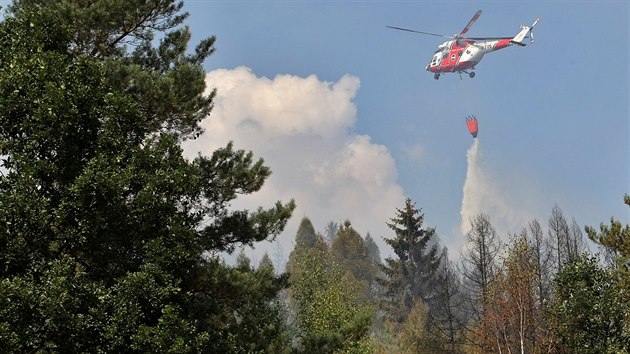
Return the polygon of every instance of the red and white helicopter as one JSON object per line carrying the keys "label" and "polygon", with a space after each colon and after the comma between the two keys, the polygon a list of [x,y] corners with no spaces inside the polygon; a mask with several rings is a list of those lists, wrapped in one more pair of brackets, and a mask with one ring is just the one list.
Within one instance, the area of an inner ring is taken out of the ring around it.
{"label": "red and white helicopter", "polygon": [[461,78],[461,73],[467,73],[472,79],[476,73],[472,71],[481,60],[485,54],[513,45],[524,46],[523,40],[528,37],[533,44],[534,38],[532,30],[539,21],[537,18],[530,27],[521,25],[521,31],[514,37],[463,37],[482,13],[480,9],[472,18],[461,32],[461,33],[451,36],[419,31],[403,28],[391,26],[385,26],[393,29],[434,36],[449,38],[450,40],[438,46],[430,63],[426,66],[426,70],[433,73],[436,80],[439,79],[441,73],[451,73],[455,72],[459,73]]}

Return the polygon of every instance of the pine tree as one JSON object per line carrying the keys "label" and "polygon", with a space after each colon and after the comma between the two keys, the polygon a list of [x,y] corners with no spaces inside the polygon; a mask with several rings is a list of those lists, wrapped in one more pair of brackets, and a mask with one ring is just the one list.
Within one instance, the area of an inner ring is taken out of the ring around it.
{"label": "pine tree", "polygon": [[[607,255],[612,266],[615,282],[618,283],[617,290],[621,299],[626,299],[630,298],[630,224],[623,225],[619,220],[611,217],[610,225],[600,224],[600,231],[598,232],[592,227],[586,227],[585,229],[590,239],[604,247]],[[624,334],[625,338],[630,338],[630,302],[624,301],[618,310],[625,313],[625,321]],[[624,200],[625,204],[630,208],[630,195],[625,195]],[[630,350],[626,345],[625,349]]]}
{"label": "pine tree", "polygon": [[[282,231],[295,206],[292,202],[254,211],[227,209],[238,195],[257,192],[271,172],[262,160],[255,161],[252,153],[235,149],[231,144],[188,162],[178,142],[200,134],[199,121],[211,111],[213,94],[206,95],[202,62],[213,50],[213,38],[202,41],[193,54],[186,54],[190,32],[181,25],[186,17],[179,1],[52,1],[17,0],[0,25],[0,139],[3,173],[0,177],[0,275],[0,334],[3,350],[11,352],[206,352],[265,351],[282,336],[279,326],[256,337],[247,331],[267,321],[275,311],[265,306],[287,282],[284,278],[226,266],[212,254],[274,237]],[[162,31],[158,47],[152,47],[154,33]]]}
{"label": "pine tree", "polygon": [[[630,224],[623,225],[619,220],[611,217],[610,225],[600,224],[600,230],[599,234],[593,227],[585,227],[586,231],[590,239],[599,244],[605,247],[610,251],[621,280],[625,282],[628,290],[630,290]],[[625,204],[630,208],[630,195],[625,195],[624,200]]]}

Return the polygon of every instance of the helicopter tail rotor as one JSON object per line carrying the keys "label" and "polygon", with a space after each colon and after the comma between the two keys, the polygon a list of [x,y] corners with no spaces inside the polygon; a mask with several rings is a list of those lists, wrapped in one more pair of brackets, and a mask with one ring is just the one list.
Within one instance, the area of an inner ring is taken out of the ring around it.
{"label": "helicopter tail rotor", "polygon": [[530,43],[534,43],[534,36],[533,29],[540,20],[540,19],[537,18],[531,26],[529,30]]}

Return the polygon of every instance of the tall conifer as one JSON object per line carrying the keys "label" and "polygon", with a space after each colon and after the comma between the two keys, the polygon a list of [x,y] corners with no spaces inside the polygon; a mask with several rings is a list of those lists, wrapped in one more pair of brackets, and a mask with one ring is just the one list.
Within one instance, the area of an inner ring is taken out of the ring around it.
{"label": "tall conifer", "polygon": [[442,259],[435,237],[435,228],[423,228],[424,216],[421,210],[416,208],[411,199],[407,199],[403,208],[396,210],[396,215],[387,225],[394,233],[394,238],[384,240],[393,248],[396,258],[388,257],[382,266],[382,270],[385,275],[380,281],[384,288],[384,304],[390,320],[396,323],[403,323],[410,310],[419,299],[424,300],[430,307],[434,292],[434,284],[436,273]]}

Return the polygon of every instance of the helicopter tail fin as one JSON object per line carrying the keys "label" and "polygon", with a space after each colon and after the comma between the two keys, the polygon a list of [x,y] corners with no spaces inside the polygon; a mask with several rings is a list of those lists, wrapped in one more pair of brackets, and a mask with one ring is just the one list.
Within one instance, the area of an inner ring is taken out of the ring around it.
{"label": "helicopter tail fin", "polygon": [[539,19],[536,19],[532,25],[528,27],[529,26],[521,26],[521,31],[510,41],[513,45],[514,44],[522,46],[526,46],[523,42],[524,39],[529,36],[530,38],[530,42],[534,43],[533,42],[534,38],[532,31],[534,27],[539,21]]}

